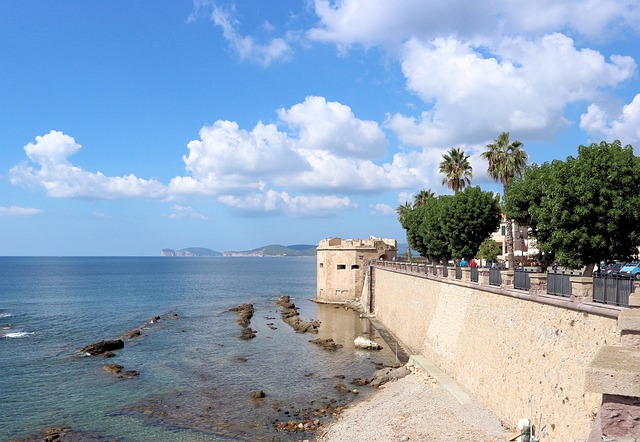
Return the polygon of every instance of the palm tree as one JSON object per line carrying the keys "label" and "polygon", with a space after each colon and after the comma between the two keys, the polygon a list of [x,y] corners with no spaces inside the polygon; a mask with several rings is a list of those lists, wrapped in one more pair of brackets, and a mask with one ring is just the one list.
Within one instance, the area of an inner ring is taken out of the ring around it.
{"label": "palm tree", "polygon": [[405,202],[405,204],[397,207],[396,212],[398,216],[398,220],[403,228],[406,232],[407,247],[408,253],[407,251],[409,262],[411,262],[411,248],[409,240],[409,233],[408,231],[409,227],[407,223],[408,216],[412,209],[413,209],[413,205],[409,202]]}
{"label": "palm tree", "polygon": [[442,155],[443,159],[439,166],[440,168],[439,172],[445,175],[442,181],[442,185],[447,184],[447,187],[455,192],[461,190],[466,186],[470,185],[472,176],[472,167],[468,161],[469,155],[465,155],[464,151],[457,147],[452,147],[448,152]]}
{"label": "palm tree", "polygon": [[428,190],[424,189],[423,188],[414,198],[414,206],[420,207],[424,206],[429,199],[435,197],[435,195],[429,188]]}
{"label": "palm tree", "polygon": [[[525,169],[528,156],[523,147],[523,143],[517,140],[510,142],[509,137],[509,132],[502,132],[498,136],[492,143],[486,145],[486,150],[480,156],[488,161],[488,174],[495,180],[503,183],[503,198],[507,184],[515,177],[521,177]],[[514,257],[514,253],[512,220],[507,215],[506,221],[507,251],[509,255],[509,268],[513,269],[515,264]]]}

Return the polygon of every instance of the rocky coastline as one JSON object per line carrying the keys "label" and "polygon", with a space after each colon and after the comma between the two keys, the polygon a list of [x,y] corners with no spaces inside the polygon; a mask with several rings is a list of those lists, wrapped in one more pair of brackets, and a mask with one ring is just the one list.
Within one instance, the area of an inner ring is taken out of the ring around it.
{"label": "rocky coastline", "polygon": [[[250,410],[256,407],[271,410],[270,430],[265,428],[265,440],[309,440],[360,397],[363,389],[377,388],[393,378],[392,371],[398,376],[402,369],[381,366],[370,378],[355,377],[349,380],[346,375],[334,375],[333,394],[311,399],[306,405],[285,403],[271,396],[268,388],[257,389],[241,392],[227,386],[198,388],[146,399],[122,409],[115,413],[143,419],[146,424],[187,428],[204,433],[232,439],[249,437],[244,429],[263,424],[254,421]],[[126,351],[127,341],[145,339],[155,324],[170,319],[179,319],[176,313],[157,316],[115,338],[106,339],[89,344],[78,350],[78,354],[89,359],[117,357],[120,352]],[[319,320],[301,318],[298,309],[287,295],[277,298],[275,305],[279,308],[282,321],[299,334],[318,334],[321,324]],[[102,440],[98,435],[85,435],[81,429],[59,425],[38,431],[29,437],[14,440],[19,442],[35,440],[57,441],[94,440]],[[257,332],[251,328],[251,321],[255,313],[254,305],[245,303],[227,310],[237,314],[236,322],[242,327],[241,340],[253,339]],[[114,377],[115,382],[134,379],[142,374],[137,370],[115,363],[102,364],[103,371]],[[343,347],[329,339],[315,339],[309,341],[329,351],[338,351]],[[231,414],[242,418],[235,422],[219,415],[216,410],[230,406],[238,408]],[[246,357],[238,356],[235,363],[243,363],[247,361]],[[315,377],[316,373],[308,372],[305,377]],[[275,324],[271,321],[270,329],[276,330]]]}

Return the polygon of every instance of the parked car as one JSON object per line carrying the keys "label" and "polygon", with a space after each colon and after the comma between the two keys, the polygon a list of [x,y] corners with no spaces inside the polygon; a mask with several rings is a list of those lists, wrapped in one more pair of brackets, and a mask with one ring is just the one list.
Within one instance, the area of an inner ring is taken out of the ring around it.
{"label": "parked car", "polygon": [[640,262],[631,262],[633,263],[628,263],[626,264],[620,269],[619,274],[623,276],[631,276],[637,278],[635,279],[640,279]]}
{"label": "parked car", "polygon": [[621,262],[614,262],[616,263],[609,264],[604,273],[604,274],[609,275],[614,275],[618,274],[625,265],[625,263]]}

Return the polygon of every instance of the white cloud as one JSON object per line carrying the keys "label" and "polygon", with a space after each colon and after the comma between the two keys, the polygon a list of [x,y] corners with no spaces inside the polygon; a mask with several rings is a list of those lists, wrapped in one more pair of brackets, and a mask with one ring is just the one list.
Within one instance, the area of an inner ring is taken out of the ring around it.
{"label": "white cloud", "polygon": [[206,216],[196,211],[190,206],[182,206],[177,204],[172,207],[173,212],[167,217],[173,219],[188,218],[202,220],[208,219]]}
{"label": "white cloud", "polygon": [[105,199],[132,198],[136,197],[151,198],[161,198],[166,196],[165,187],[159,181],[140,179],[133,175],[110,177],[106,176],[100,172],[92,173],[73,165],[68,161],[68,157],[79,151],[81,147],[73,138],[61,132],[51,130],[49,134],[36,137],[36,142],[27,144],[24,148],[31,163],[25,162],[19,164],[10,169],[10,179],[12,184],[33,185],[43,187],[49,196],[56,197],[75,197]]}
{"label": "white cloud", "polygon": [[235,209],[252,212],[283,213],[299,216],[307,216],[324,217],[333,216],[337,211],[354,209],[358,207],[347,197],[340,197],[333,195],[326,196],[310,195],[291,196],[286,192],[279,192],[272,190],[268,190],[261,192],[242,196],[224,195],[219,197],[218,201]]}
{"label": "white cloud", "polygon": [[631,144],[640,142],[640,94],[637,94],[630,103],[625,105],[620,109],[610,109],[592,103],[588,108],[587,112],[581,116],[580,127],[592,136],[601,136],[610,141],[619,140],[624,144]]}
{"label": "white cloud", "polygon": [[[215,5],[211,17],[215,25],[222,29],[224,37],[241,60],[248,60],[259,63],[266,67],[275,61],[288,59],[292,55],[292,50],[288,38],[273,38],[265,44],[257,43],[253,37],[240,35],[236,29],[237,24],[232,18],[230,13],[221,9],[221,8]],[[273,26],[266,22],[262,28],[269,31],[273,31]]]}
{"label": "white cloud", "polygon": [[43,211],[39,209],[33,208],[28,208],[16,206],[4,207],[0,206],[0,216],[30,216],[37,215],[43,213]]}
{"label": "white cloud", "polygon": [[377,0],[373,8],[370,0],[315,0],[315,11],[319,18],[319,24],[307,34],[313,40],[335,43],[341,48],[359,44],[365,46],[398,44],[412,37],[428,40],[449,35],[455,35],[463,39],[496,39],[502,36],[525,35],[541,35],[559,30],[575,33],[586,37],[605,40],[630,30],[637,31],[640,27],[640,9],[636,1],[602,0],[579,1],[571,0],[541,0],[533,2],[524,0],[488,0],[480,2],[472,0],[445,2],[438,0]]}
{"label": "white cloud", "polygon": [[306,98],[304,102],[295,105],[287,110],[281,108],[278,112],[280,120],[288,125],[298,136],[297,144],[300,149],[332,152],[334,155],[362,158],[378,157],[384,154],[387,142],[384,134],[376,122],[361,120],[355,117],[350,107],[337,102],[327,102],[325,97],[311,96]]}
{"label": "white cloud", "polygon": [[502,131],[515,131],[522,137],[548,135],[563,125],[568,124],[564,117],[566,105],[594,98],[604,88],[616,85],[635,74],[636,65],[631,57],[614,56],[608,61],[598,52],[587,49],[578,50],[571,39],[561,34],[550,34],[534,41],[520,38],[504,40],[493,51],[493,55],[487,55],[488,48],[474,47],[471,43],[449,38],[439,38],[427,44],[414,38],[405,44],[402,66],[409,88],[421,97],[425,103],[433,103],[432,109],[421,114],[420,119],[397,114],[389,117],[388,124],[405,143],[422,146],[439,146],[473,140],[484,140]]}
{"label": "white cloud", "polygon": [[371,210],[369,212],[371,216],[379,215],[389,217],[396,216],[396,209],[386,204],[382,203],[377,203],[369,206]]}

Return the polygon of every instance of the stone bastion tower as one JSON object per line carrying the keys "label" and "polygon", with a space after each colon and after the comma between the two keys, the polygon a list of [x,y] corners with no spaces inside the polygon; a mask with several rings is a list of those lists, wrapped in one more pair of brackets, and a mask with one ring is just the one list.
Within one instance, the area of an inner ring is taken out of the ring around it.
{"label": "stone bastion tower", "polygon": [[397,256],[397,240],[371,237],[367,240],[355,239],[330,238],[321,240],[317,248],[317,298],[318,302],[342,303],[352,301],[359,302],[362,295],[368,262],[381,259],[392,260]]}

